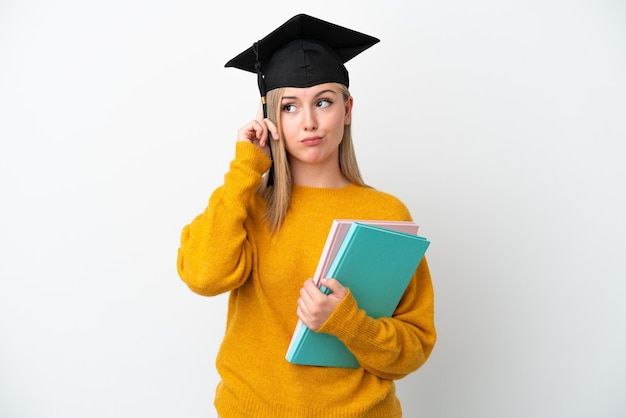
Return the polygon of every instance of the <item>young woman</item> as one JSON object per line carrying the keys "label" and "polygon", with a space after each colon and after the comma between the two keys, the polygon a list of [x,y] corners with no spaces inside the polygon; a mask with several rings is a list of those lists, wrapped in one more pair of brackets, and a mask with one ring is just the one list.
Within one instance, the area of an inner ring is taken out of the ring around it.
{"label": "young woman", "polygon": [[[321,283],[333,291],[328,296],[311,280],[333,219],[412,220],[408,209],[398,198],[364,185],[356,160],[350,130],[354,102],[348,90],[348,75],[344,63],[379,40],[306,15],[297,15],[226,65],[257,73],[263,101],[267,90],[267,118],[263,114],[264,104],[256,118],[238,130],[235,156],[221,186],[212,193],[206,210],[183,229],[178,257],[178,272],[192,291],[208,297],[230,291],[226,330],[216,363],[221,379],[216,391],[215,406],[221,418],[242,417],[402,417],[402,411],[393,382],[418,369],[428,359],[436,340],[433,309],[433,291],[427,262],[423,258],[392,317],[375,319],[360,310],[349,289],[331,277]],[[298,318],[312,330],[337,336],[359,361],[359,368],[316,367],[291,364],[285,357]]]}

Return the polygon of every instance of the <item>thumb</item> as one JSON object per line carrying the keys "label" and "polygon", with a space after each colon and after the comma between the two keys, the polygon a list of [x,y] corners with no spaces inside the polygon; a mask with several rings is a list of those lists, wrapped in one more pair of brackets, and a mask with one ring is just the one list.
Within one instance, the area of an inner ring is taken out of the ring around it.
{"label": "thumb", "polygon": [[[329,294],[331,293],[340,299],[344,298],[347,292],[347,290],[340,282],[333,278],[322,278],[320,282],[321,286],[325,287],[330,290],[330,292],[326,291],[325,293]],[[324,291],[323,288],[320,290]]]}

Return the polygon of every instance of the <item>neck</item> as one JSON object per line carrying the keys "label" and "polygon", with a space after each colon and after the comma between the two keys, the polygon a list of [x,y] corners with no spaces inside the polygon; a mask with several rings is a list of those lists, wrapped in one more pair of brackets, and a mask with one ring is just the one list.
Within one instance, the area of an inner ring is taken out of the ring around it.
{"label": "neck", "polygon": [[293,185],[309,187],[324,188],[338,188],[346,186],[351,183],[341,172],[338,163],[331,165],[307,164],[297,164],[291,166]]}

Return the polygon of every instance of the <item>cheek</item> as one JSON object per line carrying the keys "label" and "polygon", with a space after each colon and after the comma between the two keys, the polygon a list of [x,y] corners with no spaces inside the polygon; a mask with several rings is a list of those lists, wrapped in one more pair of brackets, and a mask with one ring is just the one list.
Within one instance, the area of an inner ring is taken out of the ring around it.
{"label": "cheek", "polygon": [[292,118],[285,118],[284,116],[281,120],[280,127],[281,132],[282,130],[282,135],[283,139],[285,137],[289,138],[293,136],[293,132],[297,131],[297,126],[296,121]]}
{"label": "cheek", "polygon": [[287,125],[287,126],[283,125],[280,139],[283,144],[284,148],[289,152],[293,149],[293,145],[297,140],[298,136],[297,135],[297,131]]}
{"label": "cheek", "polygon": [[333,118],[333,120],[328,122],[330,122],[333,130],[341,135],[342,135],[346,125],[347,124],[349,123],[349,120],[344,117],[346,115],[338,115],[337,117]]}
{"label": "cheek", "polygon": [[289,148],[290,144],[293,142],[296,135],[295,131],[287,126],[283,126],[281,130],[281,135],[280,140],[284,143],[286,148]]}

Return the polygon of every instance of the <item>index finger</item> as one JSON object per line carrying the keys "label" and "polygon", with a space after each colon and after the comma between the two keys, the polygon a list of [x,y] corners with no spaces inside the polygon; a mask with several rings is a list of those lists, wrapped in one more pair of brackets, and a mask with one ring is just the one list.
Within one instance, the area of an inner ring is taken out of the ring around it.
{"label": "index finger", "polygon": [[263,110],[263,104],[261,99],[259,102],[259,104],[256,117],[254,118],[258,121],[265,119],[264,113]]}

